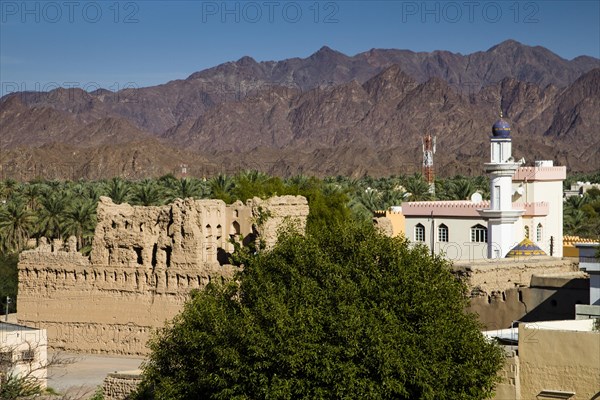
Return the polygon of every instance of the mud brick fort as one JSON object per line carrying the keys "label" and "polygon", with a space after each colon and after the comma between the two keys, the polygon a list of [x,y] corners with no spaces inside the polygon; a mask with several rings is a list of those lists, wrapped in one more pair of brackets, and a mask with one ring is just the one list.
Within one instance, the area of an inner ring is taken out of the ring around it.
{"label": "mud brick fort", "polygon": [[201,289],[211,281],[231,278],[238,268],[228,264],[228,254],[234,250],[230,239],[243,241],[246,245],[252,241],[262,241],[267,248],[275,243],[279,229],[290,224],[300,231],[304,231],[309,210],[305,197],[284,196],[262,200],[258,198],[229,205],[220,200],[177,200],[170,205],[151,207],[131,206],[127,204],[116,205],[107,197],[100,198],[97,211],[98,220],[90,258],[78,252],[73,237],[65,243],[58,241],[49,244],[44,238],[35,249],[22,252],[19,264],[18,318],[20,323],[30,326],[43,326],[48,331],[49,347],[77,352],[140,355],[148,353],[145,345],[153,329],[160,327],[180,311],[188,293],[193,289]]}

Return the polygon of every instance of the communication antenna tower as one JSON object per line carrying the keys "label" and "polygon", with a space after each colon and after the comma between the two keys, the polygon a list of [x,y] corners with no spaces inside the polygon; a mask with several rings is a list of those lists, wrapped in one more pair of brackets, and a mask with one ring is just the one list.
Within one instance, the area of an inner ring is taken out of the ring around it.
{"label": "communication antenna tower", "polygon": [[435,194],[435,182],[434,165],[433,156],[436,152],[436,141],[437,137],[430,134],[425,134],[422,139],[423,147],[423,175],[429,186],[429,193]]}

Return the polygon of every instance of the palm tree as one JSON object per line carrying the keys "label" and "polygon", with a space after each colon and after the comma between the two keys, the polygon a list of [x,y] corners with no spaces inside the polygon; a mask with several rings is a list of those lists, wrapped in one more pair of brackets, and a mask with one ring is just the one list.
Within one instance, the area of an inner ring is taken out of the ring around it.
{"label": "palm tree", "polygon": [[165,200],[163,191],[161,187],[159,187],[155,181],[149,179],[145,179],[138,184],[134,190],[133,194],[131,198],[133,204],[147,206],[156,206],[164,204]]}
{"label": "palm tree", "polygon": [[107,196],[109,196],[115,204],[120,204],[128,201],[130,193],[130,188],[125,181],[120,178],[116,177],[108,182],[107,187]]}
{"label": "palm tree", "polygon": [[575,209],[565,213],[563,221],[564,225],[565,234],[574,235],[578,235],[582,233],[582,228],[586,221],[586,216],[584,212],[577,209]]}
{"label": "palm tree", "polygon": [[228,203],[231,198],[231,193],[235,187],[235,183],[231,177],[224,174],[220,174],[217,176],[212,178],[208,181],[208,185],[210,189],[212,198],[217,198],[222,199]]}
{"label": "palm tree", "polygon": [[367,189],[359,193],[355,198],[355,202],[361,204],[365,208],[372,213],[376,211],[383,210],[384,206],[382,202],[382,197],[380,192],[375,189],[368,187]]}
{"label": "palm tree", "polygon": [[66,211],[64,227],[65,231],[68,235],[73,235],[77,237],[78,249],[82,249],[84,245],[84,238],[89,236],[94,230],[96,223],[96,202],[91,200],[76,201],[76,203]]}
{"label": "palm tree", "polygon": [[432,196],[429,190],[429,186],[420,174],[415,174],[407,179],[405,186],[405,189],[408,193],[408,201],[417,201],[430,200]]}
{"label": "palm tree", "polygon": [[196,179],[186,177],[181,179],[170,182],[169,190],[172,197],[184,199],[189,198],[203,198],[205,194],[206,190],[204,182],[200,181]]}
{"label": "palm tree", "polygon": [[23,197],[25,198],[27,205],[30,210],[36,210],[39,205],[39,200],[43,194],[47,189],[45,185],[38,183],[33,183],[25,185],[22,191]]}
{"label": "palm tree", "polygon": [[471,181],[464,178],[452,181],[451,189],[451,193],[454,200],[468,200],[472,194],[476,191]]}
{"label": "palm tree", "polygon": [[19,252],[25,246],[26,242],[33,230],[34,215],[31,210],[27,209],[25,202],[20,198],[16,197],[0,208],[0,227],[2,231],[1,244],[2,252]]}
{"label": "palm tree", "polygon": [[42,198],[40,203],[41,207],[38,213],[38,222],[37,220],[39,234],[50,239],[57,238],[59,239],[63,237],[64,229],[64,224],[65,214],[68,207],[68,199],[64,194],[52,193],[47,196]]}

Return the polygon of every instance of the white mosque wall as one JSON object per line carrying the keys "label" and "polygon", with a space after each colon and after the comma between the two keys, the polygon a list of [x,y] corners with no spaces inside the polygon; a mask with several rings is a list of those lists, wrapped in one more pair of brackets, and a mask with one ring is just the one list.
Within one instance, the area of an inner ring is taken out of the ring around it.
{"label": "white mosque wall", "polygon": [[[406,235],[409,240],[415,244],[421,244],[426,246],[431,250],[433,242],[434,253],[439,254],[444,254],[446,258],[454,261],[461,260],[475,260],[487,258],[488,244],[483,242],[471,242],[471,229],[473,226],[480,225],[487,227],[487,221],[481,218],[447,217],[436,217],[434,214],[434,228],[432,233],[432,221],[430,217],[406,217]],[[425,228],[425,237],[423,242],[417,242],[415,236],[415,228],[419,223]],[[448,227],[448,242],[440,241],[438,229],[442,224]]]}

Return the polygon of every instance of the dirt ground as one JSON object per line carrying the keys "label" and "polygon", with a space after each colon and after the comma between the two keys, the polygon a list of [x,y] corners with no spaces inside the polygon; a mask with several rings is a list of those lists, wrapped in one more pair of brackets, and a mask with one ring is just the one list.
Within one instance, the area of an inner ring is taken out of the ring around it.
{"label": "dirt ground", "polygon": [[63,361],[50,367],[48,373],[48,386],[61,394],[65,394],[67,398],[77,399],[90,397],[102,383],[107,374],[116,371],[126,371],[138,369],[144,358],[129,357],[63,353],[49,353],[47,357],[58,357]]}

